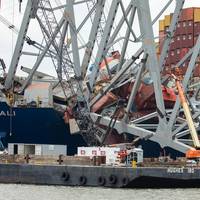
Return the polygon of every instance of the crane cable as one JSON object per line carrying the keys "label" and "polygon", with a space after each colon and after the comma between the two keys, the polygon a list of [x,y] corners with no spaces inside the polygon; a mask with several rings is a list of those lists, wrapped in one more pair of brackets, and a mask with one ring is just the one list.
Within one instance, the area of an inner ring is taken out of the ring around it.
{"label": "crane cable", "polygon": [[21,10],[22,0],[18,0],[19,2],[19,11],[21,14]]}
{"label": "crane cable", "polygon": [[[10,131],[9,136],[12,136],[13,122],[13,112],[14,96],[14,79],[12,82],[12,91],[13,92],[9,93],[9,108],[10,106],[9,113],[10,111],[9,118],[9,127]],[[12,6],[13,6],[12,11],[12,24],[14,24],[14,17],[15,11],[15,7],[14,0]],[[14,33],[12,30],[12,55],[14,51]]]}

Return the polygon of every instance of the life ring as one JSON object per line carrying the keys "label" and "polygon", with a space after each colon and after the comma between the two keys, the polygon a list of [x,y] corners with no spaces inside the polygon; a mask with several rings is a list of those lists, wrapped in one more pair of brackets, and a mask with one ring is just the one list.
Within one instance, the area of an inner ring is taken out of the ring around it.
{"label": "life ring", "polygon": [[129,181],[129,178],[127,177],[123,177],[122,180],[122,185],[124,186],[128,185]]}
{"label": "life ring", "polygon": [[116,184],[117,180],[117,177],[114,175],[110,175],[109,178],[109,183],[112,184]]}
{"label": "life ring", "polygon": [[87,181],[87,178],[85,176],[81,176],[79,179],[79,184],[81,185],[85,185]]}
{"label": "life ring", "polygon": [[104,177],[101,176],[97,178],[99,179],[96,181],[98,181],[98,185],[103,186],[104,186],[106,181]]}
{"label": "life ring", "polygon": [[70,176],[68,172],[63,172],[61,178],[63,181],[68,181]]}

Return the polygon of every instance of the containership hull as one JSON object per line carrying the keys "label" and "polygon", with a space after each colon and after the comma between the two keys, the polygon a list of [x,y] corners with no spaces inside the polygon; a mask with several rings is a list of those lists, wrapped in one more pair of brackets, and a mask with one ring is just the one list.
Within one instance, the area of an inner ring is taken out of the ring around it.
{"label": "containership hull", "polygon": [[77,147],[82,145],[86,145],[84,141],[80,135],[72,135],[70,134],[68,125],[64,123],[62,114],[52,108],[27,108],[29,107],[21,108],[15,108],[10,109],[6,102],[0,102],[0,134],[2,143],[6,148],[8,143],[16,143],[39,144],[46,144],[63,145],[67,145],[68,155],[72,155],[76,153]]}
{"label": "containership hull", "polygon": [[[0,134],[2,143],[6,148],[8,143],[15,143],[38,144],[48,144],[63,145],[67,145],[67,151],[68,155],[73,155],[77,153],[77,146],[87,146],[81,135],[71,135],[70,133],[68,124],[65,124],[63,118],[62,114],[52,108],[27,108],[29,107],[21,108],[15,108],[10,109],[6,102],[0,102]],[[169,155],[173,158],[180,156],[183,156],[183,154],[172,149],[168,148],[162,149],[159,144],[148,140],[141,140],[137,145],[141,145],[144,151],[144,157],[158,157],[161,155]]]}
{"label": "containership hull", "polygon": [[[63,145],[67,145],[67,151],[68,155],[73,155],[77,153],[77,146],[87,146],[81,135],[70,135],[69,127],[66,123],[65,125],[62,114],[52,108],[12,108],[12,116],[10,115],[11,111],[9,107],[6,102],[0,102],[0,134],[2,143],[6,148],[8,143],[15,143],[38,144],[48,144]],[[141,145],[144,151],[144,157],[158,157],[161,155],[169,155],[174,158],[178,156],[184,155],[172,149],[166,148],[164,151],[159,144],[151,141],[141,140],[137,145]]]}

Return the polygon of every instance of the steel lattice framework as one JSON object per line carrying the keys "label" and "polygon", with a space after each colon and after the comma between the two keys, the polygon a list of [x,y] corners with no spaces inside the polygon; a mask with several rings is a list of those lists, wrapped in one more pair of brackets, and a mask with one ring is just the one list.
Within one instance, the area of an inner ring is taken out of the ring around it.
{"label": "steel lattice framework", "polygon": [[[183,0],[168,0],[155,19],[151,20],[151,13],[149,4],[150,0],[126,0],[126,4],[121,0],[108,1],[111,2],[107,16],[104,15],[106,0],[90,1],[86,0],[80,1],[76,1],[66,0],[66,4],[55,7],[52,6],[49,0],[28,0],[14,53],[5,83],[5,89],[9,90],[12,86],[16,70],[18,66],[20,57],[23,56],[23,49],[24,43],[27,37],[27,31],[31,20],[37,20],[44,36],[45,45],[41,44],[37,46],[40,50],[37,60],[33,65],[30,73],[20,90],[23,91],[31,81],[34,74],[46,56],[51,57],[57,71],[59,79],[67,78],[72,97],[76,97],[76,107],[74,114],[81,131],[88,144],[92,145],[97,143],[102,144],[106,136],[107,131],[101,127],[109,127],[112,123],[112,128],[116,130],[118,134],[131,134],[139,138],[145,138],[158,143],[163,147],[167,146],[184,153],[192,147],[191,140],[182,138],[190,133],[187,123],[179,114],[181,108],[178,96],[173,110],[166,110],[164,103],[162,92],[162,84],[165,80],[161,77],[161,73],[165,64],[171,42],[185,1]],[[107,93],[126,81],[129,79],[135,80],[131,93],[126,104],[120,105],[125,111],[122,119],[115,119],[113,123],[112,115],[107,112],[103,114],[99,114],[91,112],[92,106]],[[136,119],[131,119],[128,117],[138,89],[140,85],[144,71],[148,71],[153,82],[157,111],[151,113]],[[121,51],[121,57],[117,68],[117,72],[111,75],[109,82],[104,86],[98,94],[94,93],[99,73],[99,66],[115,43],[120,40],[123,43]],[[153,25],[165,11],[173,1],[176,2],[174,13],[164,43],[159,60],[156,54],[156,48],[153,30]],[[200,38],[199,36],[196,44],[185,56],[182,60],[177,63],[177,67],[181,66],[186,59],[190,58],[189,66],[182,82],[185,93],[188,89],[188,84],[193,72],[200,49]],[[89,9],[79,26],[76,25],[76,17],[75,6],[86,3]],[[87,28],[89,34],[85,46],[81,46],[78,37],[80,31],[90,19],[92,17],[93,22],[91,27]],[[125,55],[128,50],[129,45],[133,45],[140,43],[141,47],[137,51],[131,58],[125,60]],[[139,23],[140,36],[136,36],[134,21],[137,16]],[[59,9],[64,10],[60,19],[57,19],[54,12]],[[146,121],[156,117],[158,119],[156,124],[147,124]],[[117,38],[122,27],[126,27],[123,38]],[[192,116],[194,120],[198,119],[200,112],[196,109]],[[87,70],[92,62],[93,66],[91,73],[87,75]],[[66,46],[65,39],[67,34],[71,36]],[[94,45],[98,42],[98,49],[94,52]],[[130,74],[130,69],[135,68],[139,69]],[[116,15],[120,9],[121,17]],[[199,128],[198,120],[196,123],[198,128]],[[83,56],[81,56],[81,51],[83,51]],[[94,63],[91,61],[93,56]],[[103,18],[103,24],[101,24]]]}

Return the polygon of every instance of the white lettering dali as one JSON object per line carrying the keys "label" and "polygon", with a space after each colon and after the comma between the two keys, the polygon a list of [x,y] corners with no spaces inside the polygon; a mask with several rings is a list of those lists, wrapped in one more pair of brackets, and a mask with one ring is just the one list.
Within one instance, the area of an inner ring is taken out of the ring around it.
{"label": "white lettering dali", "polygon": [[12,116],[16,116],[16,114],[14,110],[11,114],[9,111],[0,111],[0,117],[5,117]]}

